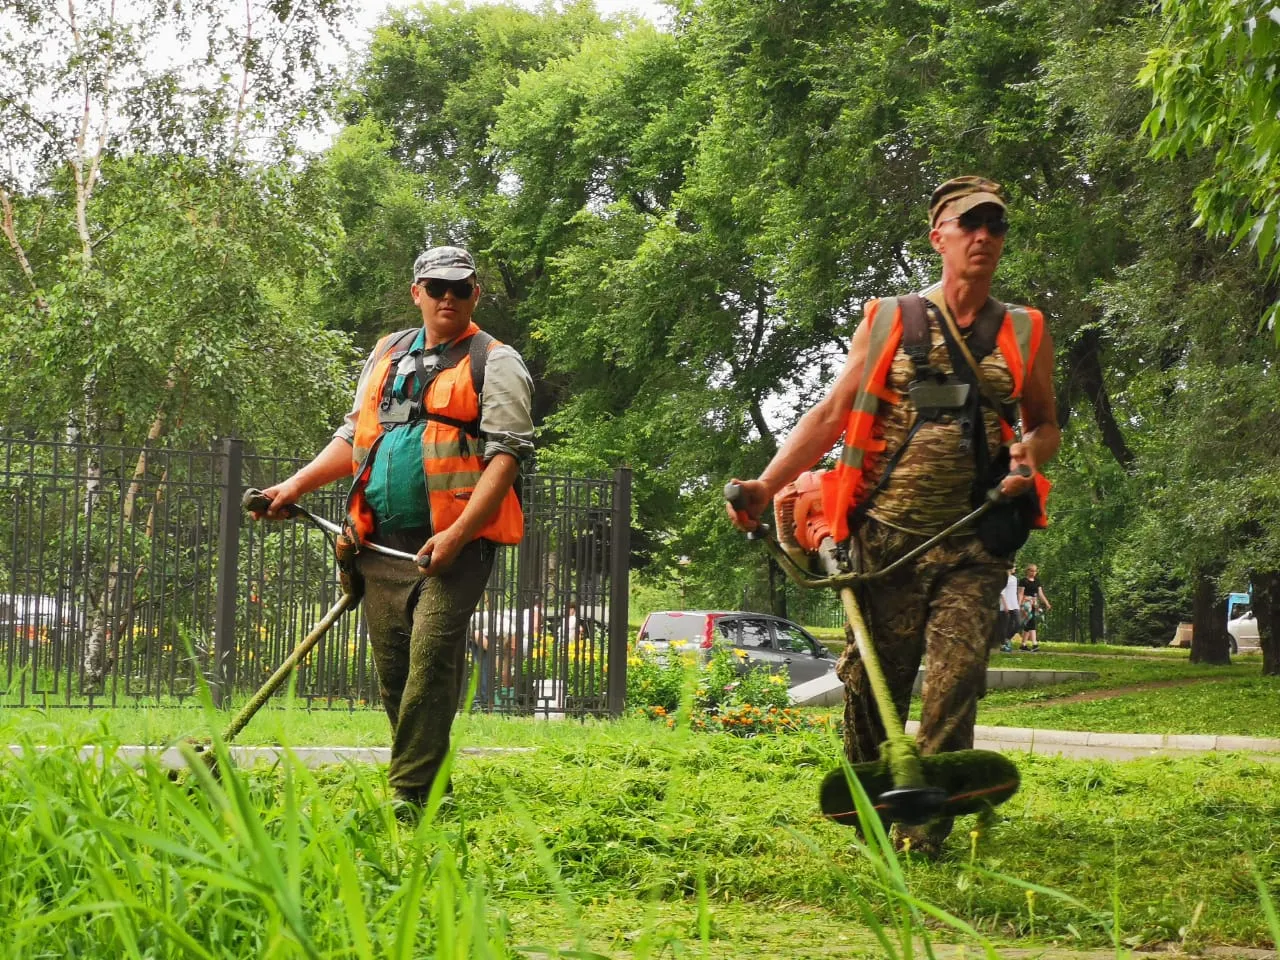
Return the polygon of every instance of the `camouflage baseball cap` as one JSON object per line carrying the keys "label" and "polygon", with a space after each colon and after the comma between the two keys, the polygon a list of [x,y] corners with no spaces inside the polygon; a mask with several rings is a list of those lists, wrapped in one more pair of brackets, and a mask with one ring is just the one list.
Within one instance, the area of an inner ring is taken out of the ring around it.
{"label": "camouflage baseball cap", "polygon": [[454,246],[437,246],[429,249],[418,256],[414,264],[413,279],[438,278],[453,281],[465,279],[476,273],[476,267],[473,259],[469,252],[462,248]]}
{"label": "camouflage baseball cap", "polygon": [[950,211],[950,216],[957,216],[982,204],[994,204],[1007,211],[1007,206],[1001,185],[988,179],[975,176],[964,176],[950,179],[936,187],[931,195],[929,205],[930,226],[936,226],[942,209],[950,203],[954,203]]}

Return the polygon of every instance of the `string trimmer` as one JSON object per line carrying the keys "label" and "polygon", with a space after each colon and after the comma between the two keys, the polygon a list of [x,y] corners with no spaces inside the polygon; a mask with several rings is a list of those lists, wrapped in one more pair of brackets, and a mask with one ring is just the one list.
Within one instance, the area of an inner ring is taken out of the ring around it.
{"label": "string trimmer", "polygon": [[[297,645],[236,715],[223,733],[222,740],[229,743],[246,725],[310,652],[344,612],[357,606],[361,592],[355,577],[343,577],[344,592],[313,628]],[[303,518],[325,533],[332,543],[334,538],[343,532],[339,525],[319,516],[296,504],[290,504],[280,512],[288,519]],[[242,500],[242,507],[250,513],[259,514],[265,513],[272,499],[258,489],[250,488],[245,491]],[[374,543],[365,543],[362,548],[415,563],[419,563],[419,558],[408,552],[396,550]]]}
{"label": "string trimmer", "polygon": [[[806,473],[780,491],[773,502],[779,529],[776,542],[764,523],[748,538],[761,540],[789,578],[802,587],[837,589],[870,685],[876,708],[888,737],[877,760],[852,765],[852,771],[884,823],[922,824],[934,819],[981,812],[1007,800],[1019,787],[1019,774],[1013,762],[997,752],[971,749],[922,757],[914,739],[903,728],[853,588],[882,578],[973,523],[1003,497],[993,489],[982,505],[941,532],[877,571],[854,572],[831,534],[822,506],[820,472]],[[821,785],[819,798],[822,814],[843,825],[860,826],[850,782],[843,767],[830,771]],[[730,506],[741,510],[741,487],[730,482],[723,493]]]}

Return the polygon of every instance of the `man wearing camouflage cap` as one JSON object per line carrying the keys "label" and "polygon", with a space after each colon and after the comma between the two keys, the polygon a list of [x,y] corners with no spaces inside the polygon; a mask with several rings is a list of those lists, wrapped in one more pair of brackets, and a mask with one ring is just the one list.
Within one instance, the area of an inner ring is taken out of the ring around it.
{"label": "man wearing camouflage cap", "polygon": [[[291,477],[265,492],[273,499],[267,515],[274,517],[301,496],[337,479],[354,477],[348,501],[347,536],[339,541],[340,560],[364,585],[365,618],[393,738],[388,782],[410,812],[425,801],[449,748],[449,734],[463,688],[467,629],[485,588],[497,545],[517,543],[523,535],[523,515],[515,488],[520,466],[533,453],[532,380],[518,352],[481,331],[471,318],[481,293],[472,256],[461,247],[435,246],[415,261],[410,295],[422,319],[421,324],[381,338],[364,364],[351,410],[325,450]],[[361,548],[370,542],[415,554],[417,564]]]}
{"label": "man wearing camouflage cap", "polygon": [[[943,261],[940,281],[918,293],[867,302],[843,371],[828,394],[805,414],[758,479],[742,483],[745,510],[728,512],[741,529],[753,529],[773,496],[845,438],[840,462],[823,478],[823,508],[837,540],[846,540],[864,570],[881,569],[971,511],[995,485],[1019,508],[989,513],[976,528],[963,530],[882,579],[862,596],[865,616],[901,719],[906,720],[914,679],[923,656],[928,656],[918,742],[924,754],[972,748],[977,701],[984,690],[989,647],[1010,560],[1031,526],[1044,525],[1043,504],[1048,485],[1037,470],[1057,452],[1060,437],[1056,419],[1052,339],[1038,310],[1002,304],[989,294],[1008,228],[1006,195],[998,183],[970,175],[945,181],[932,192],[929,204],[930,243]],[[836,669],[845,683],[845,747],[851,763],[873,760],[885,736],[855,644],[849,643]],[[916,851],[935,856],[952,825],[949,820],[900,831]],[[1017,466],[1030,469],[1026,477],[1009,472]]]}

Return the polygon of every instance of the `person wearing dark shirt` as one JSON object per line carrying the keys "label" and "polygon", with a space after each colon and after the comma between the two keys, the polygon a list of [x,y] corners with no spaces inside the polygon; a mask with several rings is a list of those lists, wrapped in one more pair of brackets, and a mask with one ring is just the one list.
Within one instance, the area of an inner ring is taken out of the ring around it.
{"label": "person wearing dark shirt", "polygon": [[1037,630],[1039,615],[1051,609],[1051,605],[1047,599],[1038,576],[1038,567],[1032,563],[1026,569],[1026,576],[1019,581],[1018,590],[1018,601],[1024,615],[1021,649],[1039,650]]}

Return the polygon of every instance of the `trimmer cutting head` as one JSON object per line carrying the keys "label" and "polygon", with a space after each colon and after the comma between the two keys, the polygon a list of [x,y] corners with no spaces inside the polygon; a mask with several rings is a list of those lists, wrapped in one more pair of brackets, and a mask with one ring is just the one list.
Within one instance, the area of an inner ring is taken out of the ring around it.
{"label": "trimmer cutting head", "polygon": [[[1002,754],[983,750],[966,750],[921,757],[926,785],[914,787],[896,787],[886,759],[853,765],[852,771],[886,826],[893,822],[918,825],[940,817],[951,817],[982,812],[1005,801],[1017,791],[1021,780],[1016,765]],[[842,766],[827,774],[820,788],[820,808],[823,814],[838,824],[861,828],[851,785]]]}

